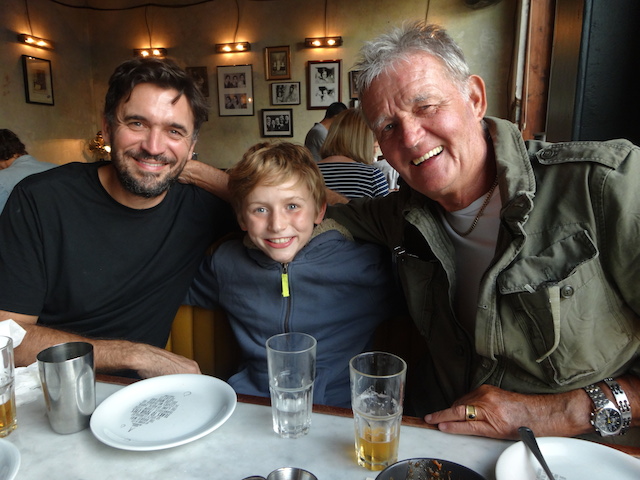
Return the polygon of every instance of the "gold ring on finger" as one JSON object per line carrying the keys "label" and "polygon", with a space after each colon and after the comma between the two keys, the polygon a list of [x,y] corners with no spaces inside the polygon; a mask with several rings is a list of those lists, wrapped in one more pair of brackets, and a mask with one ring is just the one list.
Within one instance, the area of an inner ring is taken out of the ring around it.
{"label": "gold ring on finger", "polygon": [[469,421],[473,421],[477,420],[477,418],[476,407],[472,405],[466,405],[465,408],[465,412],[466,420]]}

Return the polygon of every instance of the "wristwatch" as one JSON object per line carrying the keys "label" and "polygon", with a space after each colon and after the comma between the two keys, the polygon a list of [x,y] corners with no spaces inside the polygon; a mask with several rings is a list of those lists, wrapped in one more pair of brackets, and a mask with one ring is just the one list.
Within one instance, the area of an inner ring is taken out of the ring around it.
{"label": "wristwatch", "polygon": [[593,384],[585,387],[584,388],[594,404],[594,409],[591,414],[591,418],[590,422],[594,427],[597,433],[604,437],[617,435],[621,433],[622,427],[622,414],[616,405],[607,398],[599,386]]}
{"label": "wristwatch", "polygon": [[622,426],[621,429],[620,434],[625,434],[628,430],[630,426],[632,417],[631,408],[628,398],[624,391],[618,382],[612,378],[605,378],[603,381],[607,384],[614,396],[616,402],[621,413]]}

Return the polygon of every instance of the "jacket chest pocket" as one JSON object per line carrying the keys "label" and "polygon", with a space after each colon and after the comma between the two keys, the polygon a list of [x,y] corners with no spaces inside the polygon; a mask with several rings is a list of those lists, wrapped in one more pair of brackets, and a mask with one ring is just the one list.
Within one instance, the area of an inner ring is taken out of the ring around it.
{"label": "jacket chest pocket", "polygon": [[410,315],[416,323],[421,334],[429,341],[432,337],[433,328],[437,318],[434,312],[443,312],[449,309],[447,286],[448,284],[444,271],[435,260],[426,260],[400,250],[396,250],[395,257],[398,279],[404,293]]}
{"label": "jacket chest pocket", "polygon": [[551,385],[566,385],[599,371],[609,369],[632,340],[634,314],[625,304],[606,279],[600,263],[597,249],[587,232],[582,231],[558,241],[534,257],[519,260],[501,274],[498,280],[502,343],[501,349],[504,355],[526,370]]}

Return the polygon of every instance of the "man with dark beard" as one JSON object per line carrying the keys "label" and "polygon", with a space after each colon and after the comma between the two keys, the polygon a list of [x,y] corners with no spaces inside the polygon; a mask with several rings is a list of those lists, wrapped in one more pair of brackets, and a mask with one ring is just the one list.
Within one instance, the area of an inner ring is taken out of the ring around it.
{"label": "man with dark beard", "polygon": [[111,77],[105,101],[103,131],[112,148],[112,162],[72,163],[27,179],[16,186],[0,219],[0,320],[13,319],[27,331],[26,336],[15,352],[17,365],[29,365],[43,348],[66,341],[88,341],[93,344],[97,370],[107,372],[133,371],[143,378],[172,373],[199,373],[199,366],[195,362],[164,350],[173,319],[206,248],[214,241],[235,227],[234,216],[225,202],[199,188],[176,182],[193,153],[199,129],[207,114],[206,101],[192,79],[171,60],[137,59],[121,64]]}

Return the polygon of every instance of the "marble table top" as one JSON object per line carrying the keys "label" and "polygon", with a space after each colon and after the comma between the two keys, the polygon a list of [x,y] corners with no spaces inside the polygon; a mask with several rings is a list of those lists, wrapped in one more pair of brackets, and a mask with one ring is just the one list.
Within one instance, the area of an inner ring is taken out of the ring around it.
{"label": "marble table top", "polygon": [[[21,464],[16,480],[62,479],[67,480],[178,479],[239,480],[251,475],[265,475],[277,468],[287,466],[301,467],[315,474],[319,480],[363,480],[376,477],[377,472],[371,472],[357,465],[355,458],[353,437],[354,433],[352,418],[320,413],[313,413],[310,434],[297,439],[282,439],[273,432],[271,424],[271,412],[268,406],[239,402],[234,413],[224,425],[204,437],[187,444],[168,449],[152,451],[130,451],[113,448],[98,441],[89,429],[71,435],[59,435],[52,431],[46,417],[43,397],[17,407],[18,428],[6,438],[20,450]],[[495,465],[500,454],[514,442],[446,434],[432,429],[403,425],[400,438],[399,459],[422,457],[446,459],[466,466],[478,472],[488,480],[495,480]],[[100,401],[123,386],[97,382],[97,396]]]}

